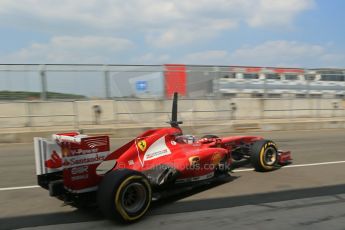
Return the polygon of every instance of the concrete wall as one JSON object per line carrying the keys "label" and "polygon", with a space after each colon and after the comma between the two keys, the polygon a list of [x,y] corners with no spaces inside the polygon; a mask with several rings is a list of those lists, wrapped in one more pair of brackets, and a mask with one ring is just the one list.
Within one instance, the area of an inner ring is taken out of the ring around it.
{"label": "concrete wall", "polygon": [[[171,100],[121,100],[117,101],[109,100],[91,100],[89,101],[61,102],[18,102],[0,103],[0,127],[21,127],[62,126],[72,126],[77,127],[95,123],[95,115],[93,109],[93,105],[99,105],[102,110],[100,118],[100,124],[127,124],[160,123],[170,120]],[[229,100],[225,99],[215,100],[179,100],[179,119],[190,123],[194,121],[210,121],[240,119],[307,118],[330,117],[345,117],[345,101],[340,99],[265,99],[243,98],[237,98]],[[231,103],[235,103],[237,111],[233,112]],[[337,109],[333,109],[336,103]]]}

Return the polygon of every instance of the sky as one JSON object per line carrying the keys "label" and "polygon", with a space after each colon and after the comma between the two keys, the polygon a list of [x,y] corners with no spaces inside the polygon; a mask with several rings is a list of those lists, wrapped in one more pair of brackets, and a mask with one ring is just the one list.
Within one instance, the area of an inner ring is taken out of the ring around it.
{"label": "sky", "polygon": [[340,0],[190,0],[77,0],[0,0],[0,63],[5,64],[27,63],[34,64],[145,64],[163,64],[167,63],[225,65],[278,66],[315,68],[320,67],[345,67],[345,13],[345,1]]}

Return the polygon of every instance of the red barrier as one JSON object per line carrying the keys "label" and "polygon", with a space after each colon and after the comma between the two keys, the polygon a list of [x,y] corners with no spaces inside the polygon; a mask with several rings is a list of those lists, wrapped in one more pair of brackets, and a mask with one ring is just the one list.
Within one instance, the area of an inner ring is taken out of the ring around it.
{"label": "red barrier", "polygon": [[172,98],[174,92],[178,92],[180,95],[185,96],[186,94],[186,84],[187,80],[186,67],[185,65],[176,64],[166,64],[165,67],[165,74],[164,72],[165,80],[165,94],[166,98]]}

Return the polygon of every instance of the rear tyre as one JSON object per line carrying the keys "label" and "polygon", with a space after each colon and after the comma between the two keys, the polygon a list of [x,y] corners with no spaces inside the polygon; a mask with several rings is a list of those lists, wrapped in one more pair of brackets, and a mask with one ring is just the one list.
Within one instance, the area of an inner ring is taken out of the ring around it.
{"label": "rear tyre", "polygon": [[273,141],[267,140],[261,140],[254,143],[251,148],[251,162],[256,171],[264,172],[269,171],[275,170],[278,159],[278,151],[276,145]]}
{"label": "rear tyre", "polygon": [[97,199],[99,207],[103,213],[107,218],[116,220],[123,223],[129,223],[137,220],[144,216],[150,205],[152,197],[151,187],[147,178],[140,172],[127,169],[121,169],[113,171],[106,174],[102,180],[98,189]]}

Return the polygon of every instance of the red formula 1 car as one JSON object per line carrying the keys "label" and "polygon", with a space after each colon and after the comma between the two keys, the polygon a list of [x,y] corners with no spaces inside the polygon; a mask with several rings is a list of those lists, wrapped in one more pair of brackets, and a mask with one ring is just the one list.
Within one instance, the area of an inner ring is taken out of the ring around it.
{"label": "red formula 1 car", "polygon": [[191,186],[203,183],[209,183],[220,177],[229,176],[229,173],[236,163],[241,162],[251,163],[256,171],[270,171],[289,163],[291,159],[290,152],[279,150],[274,142],[257,136],[233,136],[220,138],[214,135],[207,135],[200,139],[190,135],[184,135],[179,125],[183,122],[177,121],[177,95],[175,92],[173,101],[172,118],[170,122],[171,127],[154,129],[145,132],[113,152],[109,152],[109,136],[99,136],[91,137],[77,133],[66,133],[53,135],[53,141],[42,138],[35,138],[36,172],[37,170],[38,184],[42,187],[48,189],[51,195],[75,205],[84,205],[89,203],[94,199],[105,216],[124,222],[131,222],[139,219],[146,213],[152,200],[159,199],[162,194],[168,194],[172,191],[180,190],[185,186]]}

